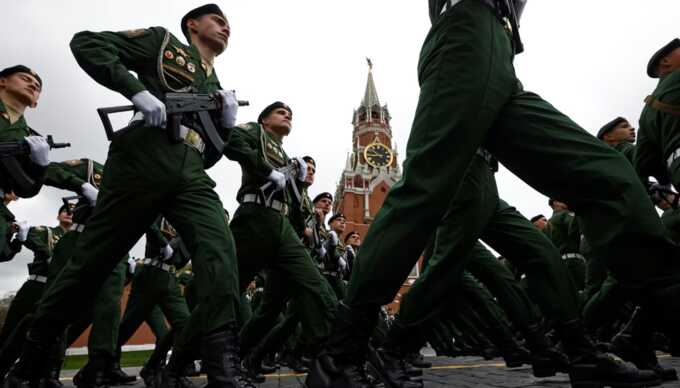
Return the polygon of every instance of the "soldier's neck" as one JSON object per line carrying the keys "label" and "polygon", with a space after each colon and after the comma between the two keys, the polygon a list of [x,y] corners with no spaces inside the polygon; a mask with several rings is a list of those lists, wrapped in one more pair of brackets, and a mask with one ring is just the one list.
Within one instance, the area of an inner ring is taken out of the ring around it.
{"label": "soldier's neck", "polygon": [[282,143],[283,137],[284,136],[276,132],[268,127],[264,127],[265,131],[268,133],[276,140],[280,143]]}
{"label": "soldier's neck", "polygon": [[60,223],[59,226],[64,232],[70,231],[69,230],[72,224]]}
{"label": "soldier's neck", "polygon": [[214,60],[217,55],[213,50],[198,39],[195,39],[195,45],[198,51],[206,71],[206,75],[209,76],[212,74],[214,65]]}
{"label": "soldier's neck", "polygon": [[23,115],[27,107],[27,105],[21,101],[20,101],[4,91],[5,90],[0,90],[0,99],[5,107],[6,113],[9,115],[10,123],[13,124],[20,119]]}

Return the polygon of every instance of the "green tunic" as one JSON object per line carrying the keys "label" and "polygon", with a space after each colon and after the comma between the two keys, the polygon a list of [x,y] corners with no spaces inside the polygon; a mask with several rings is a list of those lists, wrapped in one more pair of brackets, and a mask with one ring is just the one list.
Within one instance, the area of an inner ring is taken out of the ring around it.
{"label": "green tunic", "polygon": [[671,234],[672,238],[676,243],[680,243],[680,209],[669,209],[664,211],[661,217],[662,222]]}
{"label": "green tunic", "polygon": [[[28,136],[36,133],[30,129],[23,115],[15,122],[11,123],[5,106],[0,99],[0,141],[12,141],[21,140]],[[28,155],[15,158],[19,163],[28,176],[38,182],[42,182],[44,178],[46,168],[33,163]],[[16,186],[4,170],[5,166],[0,166],[0,187],[3,191],[8,192],[15,190]]]}

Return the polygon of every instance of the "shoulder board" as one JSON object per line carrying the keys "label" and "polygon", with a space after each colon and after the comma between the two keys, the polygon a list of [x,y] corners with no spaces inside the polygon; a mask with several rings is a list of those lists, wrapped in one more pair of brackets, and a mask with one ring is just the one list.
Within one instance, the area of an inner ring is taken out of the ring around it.
{"label": "shoulder board", "polygon": [[46,227],[44,226],[37,226],[34,228],[38,231],[42,231],[46,230]]}
{"label": "shoulder board", "polygon": [[63,162],[61,162],[70,166],[77,166],[82,164],[85,162],[81,159],[75,159],[71,160],[67,160]]}
{"label": "shoulder board", "polygon": [[149,33],[149,30],[145,28],[140,28],[142,29],[133,29],[121,31],[117,32],[127,37],[128,38],[136,38],[142,36],[143,36]]}
{"label": "shoulder board", "polygon": [[245,130],[256,130],[259,126],[259,124],[255,122],[250,122],[246,123],[238,124],[237,127],[238,127]]}

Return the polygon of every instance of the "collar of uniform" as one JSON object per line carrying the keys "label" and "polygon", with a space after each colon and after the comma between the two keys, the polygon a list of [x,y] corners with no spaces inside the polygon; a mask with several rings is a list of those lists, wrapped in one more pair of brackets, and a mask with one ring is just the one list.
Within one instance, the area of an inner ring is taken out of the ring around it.
{"label": "collar of uniform", "polygon": [[[197,47],[193,43],[188,46],[188,51],[191,57],[199,61],[198,66],[203,72],[205,78],[209,78],[215,74],[214,62],[211,64],[204,61]],[[209,64],[212,73],[208,74],[208,68],[203,66],[208,66]]]}
{"label": "collar of uniform", "polygon": [[[26,124],[24,115],[21,115],[18,120],[14,123],[11,123],[10,117],[6,107],[3,101],[0,98],[0,118],[5,119],[10,126],[14,126],[27,127],[27,124]],[[28,129],[27,131],[27,136],[28,134]]]}

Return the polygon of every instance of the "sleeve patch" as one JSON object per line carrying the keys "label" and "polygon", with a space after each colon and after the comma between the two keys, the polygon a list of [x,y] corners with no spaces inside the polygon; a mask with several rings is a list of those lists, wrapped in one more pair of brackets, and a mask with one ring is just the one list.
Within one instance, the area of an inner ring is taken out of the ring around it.
{"label": "sleeve patch", "polygon": [[121,31],[119,33],[124,35],[129,38],[136,38],[144,35],[148,33],[148,29],[147,29],[141,28],[143,29],[133,29],[129,30]]}

